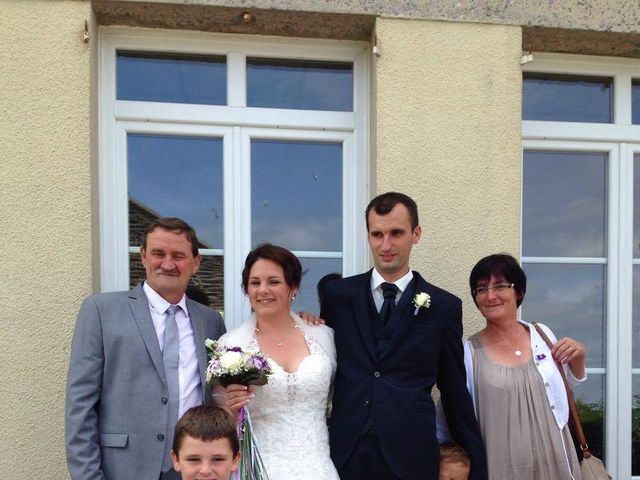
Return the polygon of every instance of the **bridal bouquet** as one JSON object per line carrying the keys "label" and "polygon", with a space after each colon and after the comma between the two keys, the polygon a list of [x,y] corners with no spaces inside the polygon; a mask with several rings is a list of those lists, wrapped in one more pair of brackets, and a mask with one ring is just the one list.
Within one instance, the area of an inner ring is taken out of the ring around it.
{"label": "bridal bouquet", "polygon": [[[220,385],[224,387],[233,384],[262,386],[268,382],[268,377],[272,372],[266,354],[256,350],[243,349],[239,347],[226,347],[219,345],[215,340],[207,339],[205,343],[209,358],[206,374],[206,381],[209,386]],[[266,469],[260,456],[254,434],[248,409],[244,406],[239,412],[237,429],[240,442],[241,457],[239,467],[235,475],[235,480],[269,480]]]}

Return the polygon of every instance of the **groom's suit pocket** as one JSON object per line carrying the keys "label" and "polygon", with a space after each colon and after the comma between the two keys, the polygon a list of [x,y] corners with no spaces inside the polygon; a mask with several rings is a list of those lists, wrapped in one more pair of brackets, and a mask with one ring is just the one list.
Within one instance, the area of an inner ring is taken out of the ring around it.
{"label": "groom's suit pocket", "polygon": [[415,403],[415,408],[417,412],[422,413],[427,413],[435,416],[435,407],[433,403],[427,400],[417,400]]}

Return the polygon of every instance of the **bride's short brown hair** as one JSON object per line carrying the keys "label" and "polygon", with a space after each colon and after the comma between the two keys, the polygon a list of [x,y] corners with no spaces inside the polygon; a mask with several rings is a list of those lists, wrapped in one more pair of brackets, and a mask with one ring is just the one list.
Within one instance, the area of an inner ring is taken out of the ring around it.
{"label": "bride's short brown hair", "polygon": [[301,283],[302,267],[298,258],[290,251],[282,247],[272,244],[266,243],[258,246],[247,255],[244,268],[242,274],[242,287],[244,292],[247,293],[250,271],[257,260],[262,259],[271,261],[282,267],[284,274],[285,280],[290,289],[298,289]]}

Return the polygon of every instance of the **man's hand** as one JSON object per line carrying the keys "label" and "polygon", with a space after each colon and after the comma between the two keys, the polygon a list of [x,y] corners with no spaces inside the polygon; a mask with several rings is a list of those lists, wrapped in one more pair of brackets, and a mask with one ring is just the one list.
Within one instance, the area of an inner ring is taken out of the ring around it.
{"label": "man's hand", "polygon": [[226,387],[219,385],[213,387],[211,396],[216,405],[226,409],[235,417],[237,417],[239,410],[243,407],[247,405],[254,396],[255,386],[248,386],[233,384]]}
{"label": "man's hand", "polygon": [[308,312],[299,312],[298,315],[309,325],[313,326],[324,325],[326,324],[325,320]]}

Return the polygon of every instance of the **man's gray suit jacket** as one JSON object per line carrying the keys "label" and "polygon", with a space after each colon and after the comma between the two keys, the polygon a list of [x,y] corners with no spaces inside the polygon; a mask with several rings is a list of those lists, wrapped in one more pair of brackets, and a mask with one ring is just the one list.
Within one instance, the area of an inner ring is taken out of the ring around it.
{"label": "man's gray suit jacket", "polygon": [[[78,315],[72,343],[67,385],[65,428],[67,461],[72,480],[158,480],[161,473],[165,443],[168,431],[168,392],[161,351],[142,284],[129,291],[91,295],[83,302]],[[204,386],[207,361],[204,343],[207,338],[216,339],[225,332],[223,320],[216,311],[188,299],[187,306],[194,333],[201,382]],[[208,391],[203,391],[203,404],[209,397]]]}

